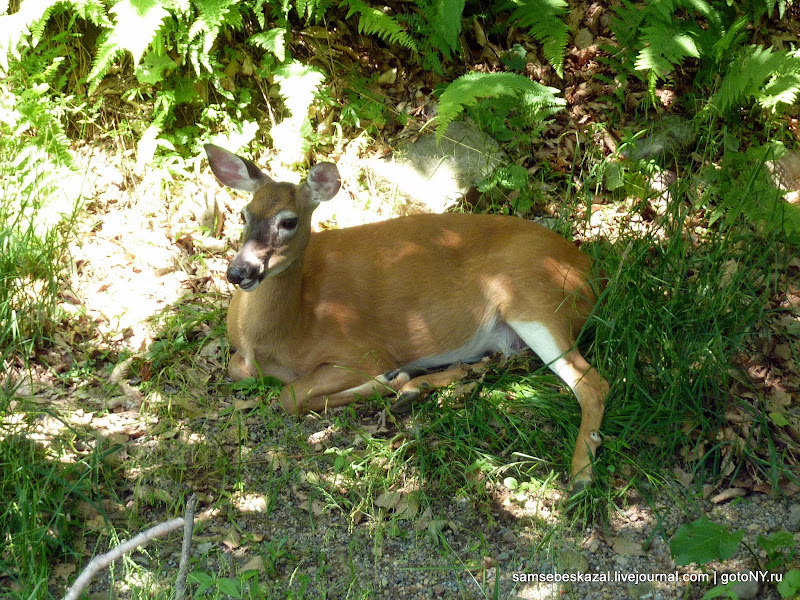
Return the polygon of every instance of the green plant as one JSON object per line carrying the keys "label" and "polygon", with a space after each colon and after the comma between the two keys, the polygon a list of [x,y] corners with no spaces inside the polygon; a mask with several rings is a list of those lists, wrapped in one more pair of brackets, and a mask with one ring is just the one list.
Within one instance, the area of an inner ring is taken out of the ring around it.
{"label": "green plant", "polygon": [[0,349],[0,363],[13,354],[27,359],[47,338],[60,318],[57,308],[58,296],[67,267],[68,248],[72,225],[81,198],[83,181],[76,171],[64,125],[71,114],[74,99],[59,97],[57,90],[63,82],[58,74],[58,61],[41,72],[35,72],[42,60],[54,59],[54,52],[42,50],[44,55],[30,58],[23,63],[37,74],[29,75],[23,70],[11,75],[0,84],[0,177],[3,182],[0,192]]}
{"label": "green plant", "polygon": [[236,577],[223,577],[218,575],[195,571],[189,574],[188,581],[198,585],[193,594],[194,599],[206,597],[217,598],[264,598],[264,593],[259,582],[259,571],[251,570],[243,573]]}
{"label": "green plant", "polygon": [[[690,226],[688,200],[693,197],[687,187],[676,186],[665,211],[645,232],[623,234],[613,249],[604,250],[604,268],[611,278],[596,315],[594,345],[596,352],[594,362],[602,372],[617,373],[618,381],[612,392],[615,401],[607,410],[604,428],[608,434],[623,436],[630,445],[650,436],[660,439],[657,445],[646,444],[637,461],[640,466],[646,464],[648,455],[657,465],[666,456],[674,456],[682,445],[693,445],[694,468],[706,477],[717,477],[725,465],[738,468],[743,457],[735,447],[714,439],[729,401],[734,372],[730,370],[745,345],[757,334],[769,300],[776,292],[783,264],[787,259],[783,233],[771,229],[755,239],[752,225],[738,215],[707,229]],[[746,434],[753,439],[740,450],[774,483],[785,470],[778,455],[759,453],[776,439],[768,423],[759,417],[759,407],[742,404],[742,408],[760,424]]]}
{"label": "green plant", "polygon": [[778,113],[795,104],[800,93],[800,50],[776,50],[759,46],[750,46],[739,50],[731,62],[727,72],[722,79],[719,89],[708,104],[723,114],[751,102],[768,111]]}
{"label": "green plant", "polygon": [[[41,423],[44,416],[37,408],[19,405],[15,410],[27,410],[26,419],[12,423],[4,418],[8,415],[10,398],[0,391],[0,466],[3,476],[0,480],[0,496],[3,500],[0,510],[0,570],[16,584],[7,597],[12,598],[49,598],[47,584],[55,564],[76,558],[75,542],[83,533],[83,523],[74,510],[79,502],[94,504],[99,482],[105,483],[103,464],[109,453],[100,451],[92,452],[77,461],[63,459],[73,452],[68,436],[53,445],[35,442],[37,423]],[[47,418],[57,421],[57,415],[47,414]]]}
{"label": "green plant", "polygon": [[[741,530],[732,533],[724,526],[714,523],[705,517],[701,517],[691,523],[680,525],[670,542],[670,549],[678,565],[687,565],[693,563],[703,565],[713,561],[725,561],[733,557],[742,542],[745,532]],[[797,554],[793,535],[785,531],[778,531],[766,536],[758,536],[756,545],[766,552],[769,562],[762,568],[769,570],[789,566]],[[792,568],[783,574],[776,586],[782,598],[793,598],[800,590],[800,569]],[[703,600],[720,597],[739,598],[733,589],[738,581],[734,577],[730,582],[715,586],[703,595]],[[759,557],[750,547],[744,544],[756,562],[757,569],[762,570]]]}
{"label": "green plant", "polygon": [[736,552],[745,532],[741,529],[731,534],[726,527],[712,522],[703,517],[691,523],[681,525],[670,542],[670,549],[678,565],[687,565],[691,563],[704,564],[716,560],[725,561],[732,557]]}
{"label": "green plant", "polygon": [[342,0],[342,5],[348,7],[347,19],[355,14],[359,15],[358,32],[369,35],[375,34],[390,44],[396,44],[413,51],[422,57],[423,68],[442,74],[443,70],[443,61],[449,61],[454,54],[460,53],[459,35],[461,31],[461,22],[466,0],[449,1],[413,0],[419,10],[391,15],[360,0]]}
{"label": "green plant", "polygon": [[[614,7],[615,16],[611,24],[618,45],[614,51],[619,71],[646,78],[652,96],[658,81],[663,81],[692,59],[697,63],[695,85],[717,80],[719,88],[710,106],[723,112],[752,101],[770,109],[792,105],[800,90],[800,65],[796,51],[767,49],[757,45],[745,47],[746,40],[752,35],[753,27],[763,16],[773,14],[776,3],[772,0],[750,2],[734,5],[723,1],[696,2],[689,0],[650,0],[644,4],[624,0],[622,5]],[[778,2],[779,15],[783,16],[786,2]]]}
{"label": "green plant", "polygon": [[531,35],[542,44],[543,53],[545,57],[559,76],[563,78],[563,62],[570,31],[562,18],[570,12],[566,0],[512,0],[506,6],[512,10],[510,17],[512,22],[524,27],[529,27]]}
{"label": "green plant", "polygon": [[409,34],[397,18],[387,14],[376,8],[368,5],[360,0],[342,0],[342,4],[348,7],[347,19],[355,14],[359,15],[358,32],[369,35],[376,34],[390,44],[397,44],[408,49],[418,51],[418,44]]}
{"label": "green plant", "polygon": [[778,159],[786,152],[781,142],[772,142],[762,146],[754,144],[743,151],[726,148],[721,161],[722,169],[704,171],[703,178],[708,185],[707,192],[700,200],[717,203],[728,221],[734,220],[743,215],[758,227],[785,237],[794,243],[800,242],[800,207],[784,201],[784,193],[776,188],[769,175],[768,164]]}
{"label": "green plant", "polygon": [[443,73],[443,64],[461,51],[459,39],[462,23],[462,15],[465,5],[465,0],[414,0],[420,9],[419,13],[410,12],[404,16],[420,41],[419,48],[423,68],[441,74]]}
{"label": "green plant", "polygon": [[439,139],[444,136],[448,125],[462,113],[464,109],[473,106],[482,98],[514,97],[519,102],[520,110],[528,111],[531,119],[542,120],[563,108],[566,104],[565,100],[556,96],[558,90],[544,86],[521,75],[513,73],[485,73],[473,72],[462,76],[448,85],[441,94],[440,98],[436,134]]}
{"label": "green plant", "polygon": [[[24,2],[19,12],[0,16],[0,72],[12,73],[19,62],[42,54],[41,46],[53,47],[49,61],[23,71],[37,76],[49,69],[63,74],[65,69],[73,69],[75,49],[64,44],[52,45],[60,36],[79,40],[83,45],[79,50],[93,56],[91,68],[76,70],[72,75],[72,85],[85,85],[91,95],[101,84],[113,86],[106,76],[113,67],[120,68],[127,81],[122,97],[125,101],[149,106],[134,125],[138,145],[136,172],[141,173],[150,165],[159,149],[168,154],[175,152],[206,129],[221,130],[229,136],[252,140],[254,98],[248,86],[237,85],[236,79],[281,77],[281,70],[296,70],[290,51],[290,12],[294,4],[297,15],[309,22],[319,20],[332,4],[329,0],[300,0],[296,3],[265,0],[249,3],[226,0],[197,0],[192,2],[140,0],[119,0],[109,6],[95,2]],[[250,34],[245,41],[263,57],[255,56],[242,44],[217,44],[222,35],[237,35],[246,30]],[[286,103],[292,127],[307,118],[292,96]],[[66,31],[51,38],[45,35],[47,23],[67,17]],[[83,35],[88,27],[100,30],[96,39]],[[184,126],[182,114],[201,114],[185,120],[192,125]],[[43,37],[48,44],[39,44]]]}

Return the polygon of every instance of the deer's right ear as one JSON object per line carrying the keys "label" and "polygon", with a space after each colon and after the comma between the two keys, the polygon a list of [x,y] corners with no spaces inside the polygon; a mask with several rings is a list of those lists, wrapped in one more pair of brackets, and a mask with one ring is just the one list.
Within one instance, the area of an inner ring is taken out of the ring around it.
{"label": "deer's right ear", "polygon": [[272,180],[252,162],[213,144],[205,144],[204,147],[213,173],[226,186],[252,193],[266,183]]}

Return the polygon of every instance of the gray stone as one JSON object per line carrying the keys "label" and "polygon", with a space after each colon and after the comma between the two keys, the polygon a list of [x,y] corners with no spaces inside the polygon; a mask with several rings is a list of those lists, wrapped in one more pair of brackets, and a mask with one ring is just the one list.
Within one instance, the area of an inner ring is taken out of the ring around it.
{"label": "gray stone", "polygon": [[444,137],[438,143],[433,132],[424,135],[396,152],[388,159],[378,159],[365,162],[365,168],[374,175],[387,182],[403,196],[408,208],[402,212],[441,212],[461,199],[474,186],[489,175],[506,160],[506,155],[501,151],[497,142],[472,124],[462,121],[450,123]]}
{"label": "gray stone", "polygon": [[773,184],[778,188],[785,191],[800,191],[800,151],[794,150],[788,152],[778,160],[766,162]]}
{"label": "gray stone", "polygon": [[759,584],[755,577],[753,579],[736,583],[730,590],[736,594],[740,600],[750,600],[757,597],[760,589]]}
{"label": "gray stone", "polygon": [[632,142],[629,149],[623,152],[623,156],[633,161],[646,160],[644,161],[654,160],[662,164],[672,161],[676,157],[691,151],[695,147],[696,139],[696,134],[691,122],[679,116],[668,115],[655,124],[647,135]]}
{"label": "gray stone", "polygon": [[587,573],[589,570],[589,562],[579,550],[567,549],[562,551],[556,562],[560,570],[564,572],[568,572]]}
{"label": "gray stone", "polygon": [[787,521],[786,526],[789,531],[795,532],[800,531],[800,504],[793,504],[789,509],[789,515]]}
{"label": "gray stone", "polygon": [[590,31],[586,28],[582,28],[575,34],[574,39],[575,46],[579,49],[584,49],[589,47],[593,45],[594,39]]}

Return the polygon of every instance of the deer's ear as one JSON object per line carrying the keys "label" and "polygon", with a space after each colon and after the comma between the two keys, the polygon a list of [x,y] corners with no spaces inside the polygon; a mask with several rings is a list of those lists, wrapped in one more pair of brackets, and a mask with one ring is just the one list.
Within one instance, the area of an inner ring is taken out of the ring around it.
{"label": "deer's ear", "polygon": [[272,181],[270,177],[265,174],[252,162],[218,146],[211,144],[205,144],[204,147],[213,173],[226,186],[252,193],[266,183]]}
{"label": "deer's ear", "polygon": [[307,178],[306,183],[311,193],[311,198],[315,205],[321,202],[329,200],[335,196],[340,187],[340,176],[337,168],[335,164],[328,162],[323,162],[315,165],[310,169]]}

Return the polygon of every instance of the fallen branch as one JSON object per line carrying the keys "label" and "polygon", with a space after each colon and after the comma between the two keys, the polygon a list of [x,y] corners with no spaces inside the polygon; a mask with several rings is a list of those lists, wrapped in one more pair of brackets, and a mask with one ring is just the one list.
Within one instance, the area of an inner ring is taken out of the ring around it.
{"label": "fallen branch", "polygon": [[[185,589],[187,556],[191,545],[191,534],[194,517],[194,510],[196,498],[193,494],[189,499],[185,517],[173,519],[157,525],[139,534],[109,551],[92,559],[81,573],[67,592],[63,600],[77,600],[81,593],[98,571],[103,569],[116,560],[139,547],[145,545],[155,538],[166,534],[182,526],[185,526],[183,549],[179,574],[179,583],[182,577],[184,590]],[[176,595],[176,600],[181,597]]]}
{"label": "fallen branch", "polygon": [[184,518],[184,535],[181,555],[180,559],[178,575],[175,588],[174,600],[182,600],[185,596],[185,592],[189,560],[191,552],[192,533],[193,529],[194,515],[197,499],[196,495],[192,494],[188,500]]}

